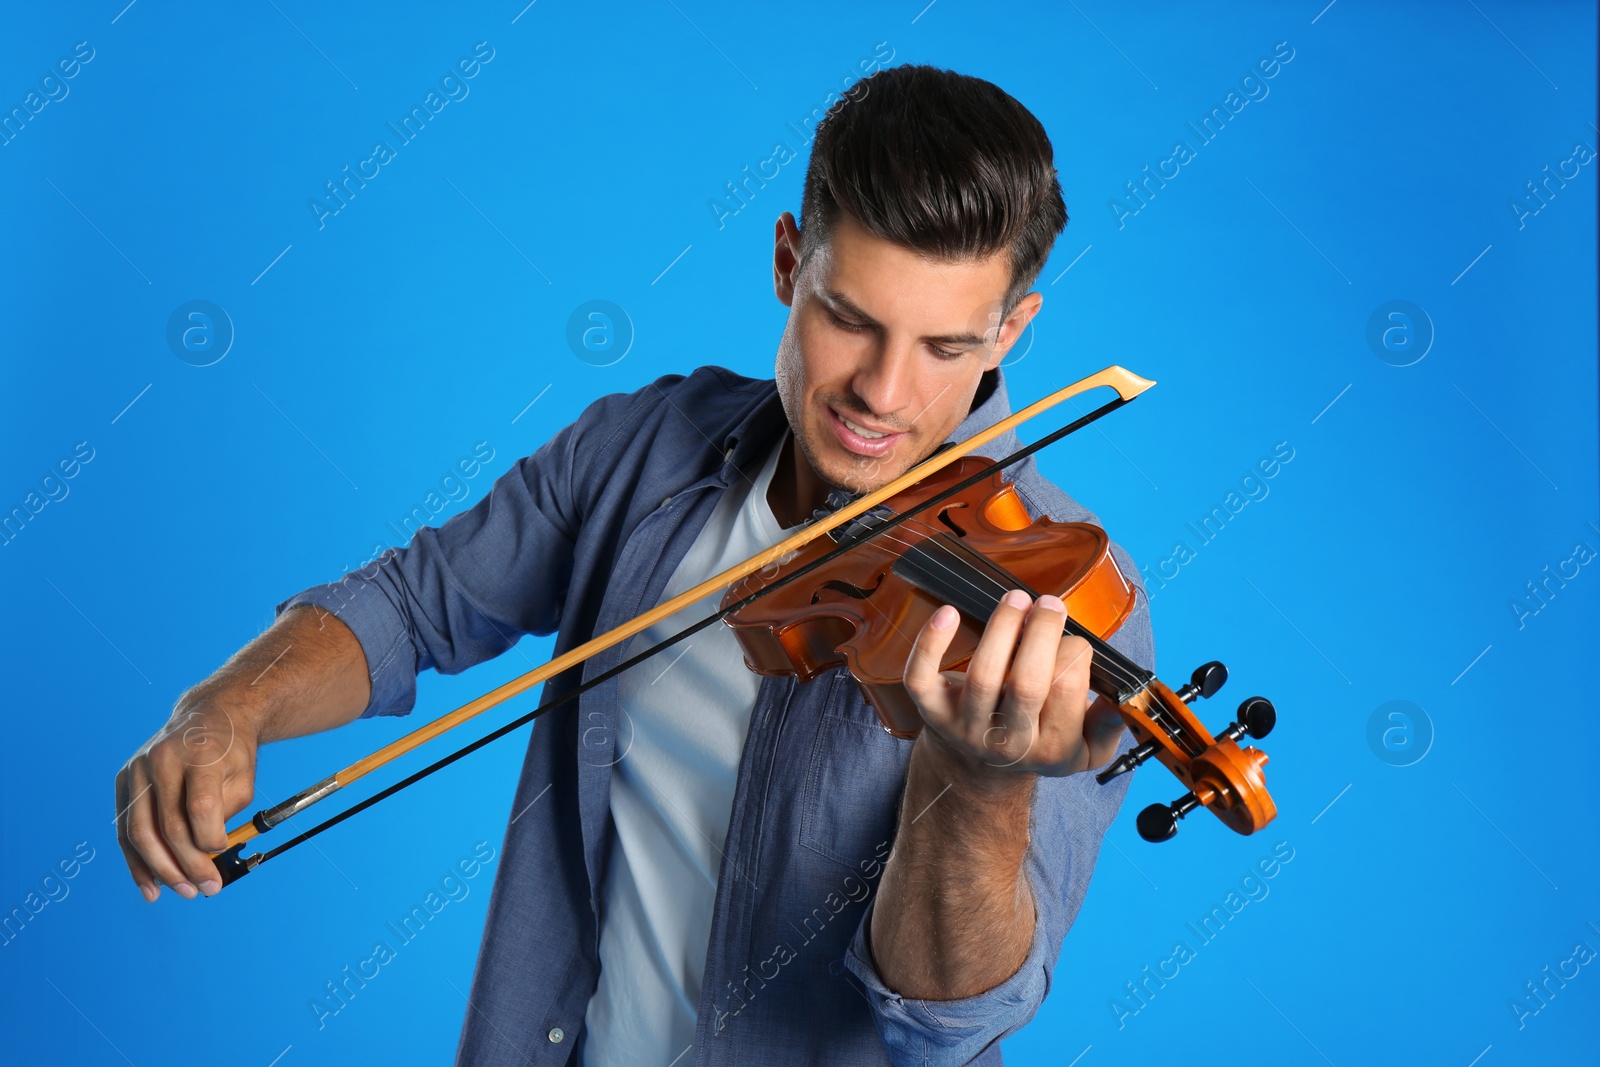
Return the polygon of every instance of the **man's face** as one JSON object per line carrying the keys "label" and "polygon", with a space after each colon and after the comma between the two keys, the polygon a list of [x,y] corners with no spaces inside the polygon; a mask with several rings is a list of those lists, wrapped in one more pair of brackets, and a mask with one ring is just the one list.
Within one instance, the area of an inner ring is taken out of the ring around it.
{"label": "man's face", "polygon": [[821,481],[861,494],[883,486],[932,453],[966,417],[983,372],[997,366],[1043,301],[1038,292],[1026,295],[1003,323],[997,321],[1011,274],[1004,251],[985,258],[937,262],[873,235],[847,214],[840,215],[829,241],[813,248],[803,264],[797,263],[800,236],[787,212],[778,221],[774,266],[776,294],[791,310],[776,358],[776,378],[781,400],[801,452]]}

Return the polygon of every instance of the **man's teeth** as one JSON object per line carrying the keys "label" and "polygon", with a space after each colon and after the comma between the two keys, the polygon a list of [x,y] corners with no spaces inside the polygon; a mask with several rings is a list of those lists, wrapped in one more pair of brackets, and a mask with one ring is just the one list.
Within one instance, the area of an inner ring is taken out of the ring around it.
{"label": "man's teeth", "polygon": [[854,423],[841,415],[840,419],[852,432],[864,438],[873,439],[881,438],[889,435],[884,433],[869,430]]}

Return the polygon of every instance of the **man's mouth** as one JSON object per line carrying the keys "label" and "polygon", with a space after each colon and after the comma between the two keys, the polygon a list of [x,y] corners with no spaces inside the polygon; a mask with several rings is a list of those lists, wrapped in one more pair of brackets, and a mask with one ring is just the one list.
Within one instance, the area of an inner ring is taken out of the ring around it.
{"label": "man's mouth", "polygon": [[905,432],[874,428],[847,417],[829,406],[827,410],[837,438],[842,446],[855,454],[872,457],[879,457],[887,453]]}
{"label": "man's mouth", "polygon": [[871,439],[882,438],[888,433],[875,431],[866,428],[841,415],[840,420],[852,431],[864,437]]}

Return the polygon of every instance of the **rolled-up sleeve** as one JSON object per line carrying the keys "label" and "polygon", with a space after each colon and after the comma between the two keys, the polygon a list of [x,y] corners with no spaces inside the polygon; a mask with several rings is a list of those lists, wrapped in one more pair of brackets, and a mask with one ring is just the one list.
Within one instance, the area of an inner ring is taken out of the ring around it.
{"label": "rolled-up sleeve", "polygon": [[[903,1067],[954,1067],[970,1063],[995,1041],[1015,1031],[1032,1018],[1048,990],[1050,966],[1056,954],[1050,950],[1050,937],[1042,913],[1035,923],[1033,938],[1027,957],[1015,973],[1000,984],[977,995],[953,1000],[906,999],[886,987],[876,970],[867,941],[875,899],[868,906],[845,957],[845,966],[859,979],[876,1014],[879,1031],[892,1062]],[[1030,872],[1036,903],[1040,894]]]}
{"label": "rolled-up sleeve", "polygon": [[631,397],[616,393],[597,401],[535,453],[520,460],[496,480],[485,498],[437,528],[422,527],[407,548],[390,548],[371,563],[334,582],[306,589],[276,606],[279,614],[296,605],[311,605],[342,620],[356,636],[365,654],[372,694],[363,716],[409,713],[415,703],[417,673],[428,668],[452,675],[508,650],[524,634],[548,634],[559,625],[583,511],[586,470],[610,434],[617,431]]}
{"label": "rolled-up sleeve", "polygon": [[[1065,777],[1041,777],[1037,782],[1030,819],[1030,839],[1024,867],[1034,901],[1036,917],[1029,953],[1017,970],[998,985],[973,996],[948,1001],[905,998],[886,987],[872,957],[869,933],[875,899],[866,909],[844,958],[845,968],[859,980],[874,1010],[878,1029],[893,1063],[906,1067],[960,1067],[973,1061],[994,1043],[1020,1029],[1033,1018],[1048,993],[1064,939],[1081,908],[1104,835],[1117,816],[1132,776],[1128,773],[1100,786],[1092,770]],[[1131,615],[1108,643],[1147,669],[1154,669],[1154,651],[1146,599],[1141,588]],[[1115,545],[1113,551],[1125,573],[1137,574],[1125,552]],[[1118,754],[1131,747],[1131,736],[1124,731]]]}

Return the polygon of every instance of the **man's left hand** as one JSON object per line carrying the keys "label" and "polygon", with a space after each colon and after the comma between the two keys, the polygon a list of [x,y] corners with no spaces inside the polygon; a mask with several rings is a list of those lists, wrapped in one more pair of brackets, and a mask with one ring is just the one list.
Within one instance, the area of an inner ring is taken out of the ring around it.
{"label": "man's left hand", "polygon": [[1007,592],[992,615],[965,672],[939,672],[939,665],[957,630],[958,612],[949,605],[941,607],[918,634],[903,680],[926,725],[928,754],[971,786],[1004,789],[1032,775],[1065,776],[1107,763],[1114,755],[1124,726],[1114,704],[1091,694],[1089,684],[1092,649],[1084,638],[1063,634],[1067,608],[1057,596],[1044,595],[1035,602],[1018,589]]}

